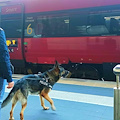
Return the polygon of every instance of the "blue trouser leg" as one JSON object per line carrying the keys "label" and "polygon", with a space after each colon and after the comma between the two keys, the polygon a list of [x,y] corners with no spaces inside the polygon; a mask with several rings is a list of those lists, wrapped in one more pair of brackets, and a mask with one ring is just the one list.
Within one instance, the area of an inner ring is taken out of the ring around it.
{"label": "blue trouser leg", "polygon": [[3,98],[5,90],[5,80],[4,79],[0,77],[0,120],[1,118],[1,105],[3,101]]}

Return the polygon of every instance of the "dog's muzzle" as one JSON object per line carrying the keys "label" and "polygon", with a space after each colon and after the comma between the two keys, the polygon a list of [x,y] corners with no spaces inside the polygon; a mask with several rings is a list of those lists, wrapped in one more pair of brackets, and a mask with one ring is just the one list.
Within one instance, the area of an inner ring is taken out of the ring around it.
{"label": "dog's muzzle", "polygon": [[70,77],[72,73],[69,71],[65,70],[64,74],[62,74],[62,77],[65,78],[70,78]]}

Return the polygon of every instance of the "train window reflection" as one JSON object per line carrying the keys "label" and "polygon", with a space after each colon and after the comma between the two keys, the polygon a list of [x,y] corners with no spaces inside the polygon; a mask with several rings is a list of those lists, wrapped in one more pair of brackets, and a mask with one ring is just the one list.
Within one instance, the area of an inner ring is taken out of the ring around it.
{"label": "train window reflection", "polygon": [[22,27],[21,29],[22,25],[21,27],[22,22],[21,24],[21,19],[16,19],[14,20],[5,20],[1,22],[1,25],[4,30],[6,34],[6,37],[9,38],[20,38],[21,37]]}
{"label": "train window reflection", "polygon": [[108,28],[109,28],[110,34],[120,34],[120,16],[108,16],[110,17],[105,17]]}
{"label": "train window reflection", "polygon": [[51,17],[47,16],[49,17],[39,17],[37,20],[36,31],[36,35],[40,37],[52,37],[59,36],[63,36],[67,34],[69,30],[69,18],[67,17],[61,16],[63,17]]}

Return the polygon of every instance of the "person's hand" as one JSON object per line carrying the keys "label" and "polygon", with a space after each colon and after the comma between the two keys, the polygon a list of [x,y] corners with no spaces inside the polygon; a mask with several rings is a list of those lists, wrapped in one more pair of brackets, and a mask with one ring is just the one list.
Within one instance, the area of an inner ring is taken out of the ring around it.
{"label": "person's hand", "polygon": [[9,89],[13,87],[14,85],[14,80],[13,82],[9,82],[7,88]]}

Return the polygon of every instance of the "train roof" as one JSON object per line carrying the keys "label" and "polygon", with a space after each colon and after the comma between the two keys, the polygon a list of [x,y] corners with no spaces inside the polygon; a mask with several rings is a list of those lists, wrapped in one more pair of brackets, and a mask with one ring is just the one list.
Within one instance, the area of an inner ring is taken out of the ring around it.
{"label": "train roof", "polygon": [[9,5],[10,4],[16,4],[21,3],[25,5],[25,13],[43,12],[50,11],[64,10],[75,9],[83,8],[94,7],[100,6],[115,5],[120,4],[120,0],[0,0],[0,3],[3,3],[4,2]]}

